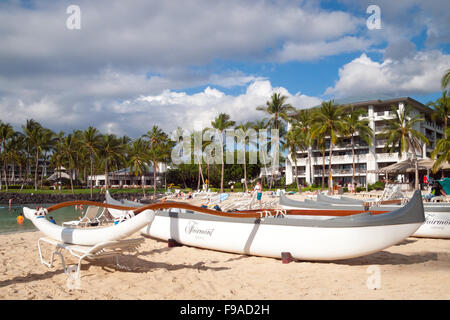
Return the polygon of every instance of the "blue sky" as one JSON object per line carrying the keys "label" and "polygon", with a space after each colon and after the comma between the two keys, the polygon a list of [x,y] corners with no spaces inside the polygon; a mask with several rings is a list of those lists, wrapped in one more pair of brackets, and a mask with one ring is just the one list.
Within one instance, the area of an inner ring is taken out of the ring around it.
{"label": "blue sky", "polygon": [[[450,3],[446,1],[387,1],[316,0],[278,1],[241,0],[215,1],[200,0],[187,2],[163,1],[86,1],[29,1],[4,1],[0,3],[0,118],[18,128],[30,117],[57,131],[68,131],[94,125],[102,131],[136,137],[156,124],[168,132],[178,127],[190,130],[197,126],[208,126],[213,118],[223,111],[229,113],[236,122],[259,119],[264,115],[255,110],[256,106],[264,104],[274,91],[289,96],[288,101],[297,108],[308,108],[326,100],[364,99],[409,96],[425,103],[442,95],[439,82],[444,71],[450,68]],[[368,5],[379,5],[382,29],[370,31],[366,25]],[[68,29],[66,23],[70,16],[65,10],[74,3],[81,9],[80,29]]]}

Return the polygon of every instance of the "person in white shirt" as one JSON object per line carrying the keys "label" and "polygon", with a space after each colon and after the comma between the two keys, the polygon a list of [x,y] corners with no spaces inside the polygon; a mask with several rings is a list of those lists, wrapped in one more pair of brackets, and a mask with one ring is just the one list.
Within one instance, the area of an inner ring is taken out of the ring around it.
{"label": "person in white shirt", "polygon": [[252,191],[257,193],[257,199],[261,208],[262,205],[262,200],[261,202],[262,196],[262,186],[260,182],[258,181],[254,188],[254,190]]}

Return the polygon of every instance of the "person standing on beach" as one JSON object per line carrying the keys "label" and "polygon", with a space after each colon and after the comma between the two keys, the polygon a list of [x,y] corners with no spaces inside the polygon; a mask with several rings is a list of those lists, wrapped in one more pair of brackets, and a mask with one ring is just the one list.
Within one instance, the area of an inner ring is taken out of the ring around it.
{"label": "person standing on beach", "polygon": [[257,194],[257,199],[259,203],[260,207],[262,207],[262,200],[261,202],[262,196],[262,186],[260,182],[261,181],[258,181],[254,188],[253,192],[256,192]]}

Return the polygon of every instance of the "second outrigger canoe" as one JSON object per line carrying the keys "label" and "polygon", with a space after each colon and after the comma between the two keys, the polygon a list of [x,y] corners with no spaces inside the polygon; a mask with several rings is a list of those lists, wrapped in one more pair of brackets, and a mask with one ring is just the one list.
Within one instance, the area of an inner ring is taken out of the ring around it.
{"label": "second outrigger canoe", "polygon": [[202,248],[242,254],[280,258],[284,252],[289,252],[294,259],[318,261],[337,260],[357,257],[377,252],[400,242],[415,232],[424,223],[424,213],[421,198],[415,195],[408,204],[394,211],[376,214],[372,212],[341,210],[257,210],[233,212],[220,212],[177,202],[158,204],[165,207],[158,210],[152,223],[141,230],[142,234],[158,239],[167,241],[171,239],[182,244]]}
{"label": "second outrigger canoe", "polygon": [[[449,204],[433,203],[423,203],[425,218],[425,222],[412,236],[416,237],[439,238],[450,238],[450,208]],[[280,195],[280,204],[283,208],[288,209],[322,210],[324,209],[349,210],[364,210],[364,203],[368,203],[363,200],[340,197],[340,198],[331,197],[321,194],[317,196],[317,201],[310,200],[300,201],[290,199],[284,195]],[[382,205],[369,207],[369,210],[376,212],[393,211],[400,208],[400,205]],[[420,192],[414,193],[415,197],[417,193],[420,199],[421,197]],[[350,199],[353,201],[346,201]]]}

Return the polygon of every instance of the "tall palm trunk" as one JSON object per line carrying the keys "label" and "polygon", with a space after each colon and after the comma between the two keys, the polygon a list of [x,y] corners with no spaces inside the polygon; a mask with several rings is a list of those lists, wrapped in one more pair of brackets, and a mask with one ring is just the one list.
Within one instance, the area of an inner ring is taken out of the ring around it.
{"label": "tall palm trunk", "polygon": [[224,157],[223,142],[223,138],[221,130],[220,132],[219,130],[220,134],[220,139],[222,155],[221,156],[221,180],[220,193],[223,193],[224,191]]}
{"label": "tall palm trunk", "polygon": [[333,145],[330,141],[329,161],[329,166],[328,170],[329,170],[329,181],[328,186],[329,194],[331,194],[333,189],[332,190],[333,186],[332,183],[332,179],[331,180],[330,178],[332,178],[332,166],[331,167],[332,161],[332,149]]}
{"label": "tall palm trunk", "polygon": [[43,156],[44,161],[42,165],[42,169],[40,183],[40,188],[43,189],[43,184],[44,170],[44,166],[46,166],[46,162],[45,164],[46,158],[46,153],[44,153],[44,158]]}
{"label": "tall palm trunk", "polygon": [[322,153],[322,180],[321,191],[325,190],[324,189],[325,183],[325,174],[324,176],[325,172],[325,149]]}
{"label": "tall palm trunk", "polygon": [[246,163],[246,159],[245,144],[244,146],[244,182],[245,190],[249,189],[248,188],[247,183],[247,178]]}
{"label": "tall palm trunk", "polygon": [[[201,180],[204,185],[205,183],[205,182],[203,174],[201,164],[201,160],[202,162],[201,158],[199,159],[198,160],[198,169],[199,173],[198,178],[198,184],[197,189],[200,190],[200,182]],[[197,158],[199,158],[198,156]]]}
{"label": "tall palm trunk", "polygon": [[420,190],[419,183],[419,176],[418,163],[417,156],[415,150],[413,150],[413,159],[415,166],[415,188],[416,190]]}
{"label": "tall palm trunk", "polygon": [[8,191],[8,178],[6,170],[7,166],[7,163],[6,158],[5,156],[3,170],[4,170],[5,184],[6,191]]}
{"label": "tall palm trunk", "polygon": [[314,184],[314,175],[312,171],[312,162],[311,155],[308,149],[308,163],[309,169],[311,180],[311,184]]}
{"label": "tall palm trunk", "polygon": [[[269,185],[269,190],[273,189],[272,188],[274,176],[275,171],[275,167],[273,161],[274,163],[275,157],[275,148],[274,153],[272,159],[272,167],[270,180]],[[275,113],[275,117],[274,119],[275,125],[275,129],[279,130],[278,129],[278,113]],[[278,141],[276,141],[277,145],[278,148]],[[273,147],[272,145],[271,147]]]}
{"label": "tall palm trunk", "polygon": [[355,173],[356,169],[355,158],[354,138],[353,134],[351,137],[352,153],[352,185],[354,185],[355,181]]}
{"label": "tall palm trunk", "polygon": [[145,188],[144,183],[145,177],[143,174],[141,177],[141,185],[143,192],[143,197],[145,198],[146,196],[145,192]]}
{"label": "tall palm trunk", "polygon": [[295,175],[297,187],[299,193],[301,193],[300,187],[299,184],[298,174],[297,163],[295,156],[296,155],[295,148],[293,153],[292,156],[292,157],[294,160]]}
{"label": "tall palm trunk", "polygon": [[154,195],[153,199],[156,203],[156,186],[157,188],[156,181],[156,175],[157,167],[157,163],[155,160],[153,166],[154,166],[153,171],[153,180],[154,178],[153,185],[153,189],[154,189],[153,191]]}
{"label": "tall palm trunk", "polygon": [[106,159],[105,164],[105,190],[108,190],[109,181],[108,176],[108,162]]}
{"label": "tall palm trunk", "polygon": [[37,187],[38,173],[38,162],[39,152],[37,149],[36,153],[35,164],[35,191],[37,191]]}
{"label": "tall palm trunk", "polygon": [[70,172],[70,182],[71,186],[72,196],[74,196],[74,192],[73,179],[73,169],[71,169]]}
{"label": "tall palm trunk", "polygon": [[90,182],[90,197],[92,200],[93,196],[93,156],[91,152],[90,161],[90,180],[89,178]]}
{"label": "tall palm trunk", "polygon": [[[210,182],[210,167],[208,162],[207,167],[207,174],[208,188],[209,190]],[[207,189],[206,191],[208,191]]]}

